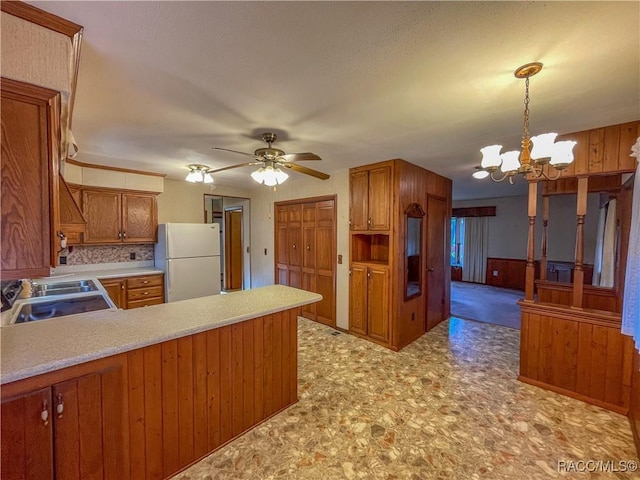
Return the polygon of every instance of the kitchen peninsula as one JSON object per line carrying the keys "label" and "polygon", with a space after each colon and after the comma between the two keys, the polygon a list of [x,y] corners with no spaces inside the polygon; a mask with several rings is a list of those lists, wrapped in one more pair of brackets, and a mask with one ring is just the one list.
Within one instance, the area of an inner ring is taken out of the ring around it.
{"label": "kitchen peninsula", "polygon": [[319,301],[321,295],[278,285],[238,292],[170,303],[132,310],[102,311],[0,328],[0,382],[2,386],[2,478],[52,478],[55,469],[55,478],[91,478],[118,479],[167,478],[261,422],[297,401],[297,316],[301,306]]}

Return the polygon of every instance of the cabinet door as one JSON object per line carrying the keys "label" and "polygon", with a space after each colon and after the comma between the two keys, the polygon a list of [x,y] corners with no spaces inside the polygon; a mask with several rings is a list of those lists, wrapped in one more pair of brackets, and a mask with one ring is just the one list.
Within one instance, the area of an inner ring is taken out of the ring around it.
{"label": "cabinet door", "polygon": [[100,282],[107,292],[108,295],[118,308],[126,309],[126,296],[125,279],[106,279],[104,280],[100,280]]}
{"label": "cabinet door", "polygon": [[380,267],[369,267],[367,296],[368,300],[367,317],[368,323],[367,328],[369,337],[385,342],[389,342],[389,272],[388,268]]}
{"label": "cabinet door", "polygon": [[369,171],[368,208],[369,217],[368,220],[370,230],[390,230],[391,187],[391,169],[388,165],[384,167],[376,168]]}
{"label": "cabinet door", "polygon": [[88,244],[98,244],[121,243],[121,195],[117,192],[83,189],[82,204],[83,212],[87,222],[83,243]]}
{"label": "cabinet door", "polygon": [[303,250],[302,239],[302,205],[290,205],[288,209],[287,237],[288,261],[288,285],[299,289],[302,285],[302,255]]}
{"label": "cabinet door", "polygon": [[[1,471],[3,480],[53,479],[53,449],[51,395],[51,388],[47,388],[3,402],[1,406],[1,414],[0,435],[2,439],[1,446]],[[42,415],[46,410],[46,421],[42,419]]]}
{"label": "cabinet door", "polygon": [[[1,124],[2,132],[0,172],[1,182],[1,261],[2,279],[21,278],[30,278],[50,275],[51,257],[51,242],[50,203],[54,199],[50,194],[52,184],[57,178],[57,163],[48,155],[55,154],[47,128],[52,126],[53,99],[57,92],[2,78],[1,88],[2,92]],[[51,213],[58,203],[56,194]]]}
{"label": "cabinet door", "polygon": [[85,479],[129,479],[127,434],[128,430],[125,403],[126,396],[125,385],[125,372],[122,365],[102,372],[89,375],[58,384],[53,387],[53,406],[56,480]]}
{"label": "cabinet door", "polygon": [[368,225],[369,213],[368,209],[369,171],[358,171],[350,174],[350,226],[351,230],[368,230]]}
{"label": "cabinet door", "polygon": [[349,327],[351,331],[365,335],[367,334],[367,276],[368,272],[366,267],[358,265],[352,265],[350,271],[350,291],[349,314]]}
{"label": "cabinet door", "polygon": [[[302,282],[301,289],[312,292],[317,292],[316,277],[315,273],[308,273],[303,270],[302,277]],[[317,320],[316,308],[316,304],[312,303],[302,307],[302,316],[309,319],[313,320]]]}
{"label": "cabinet door", "polygon": [[156,240],[157,228],[157,217],[156,196],[147,194],[136,194],[122,193],[122,235],[124,243],[154,243]]}

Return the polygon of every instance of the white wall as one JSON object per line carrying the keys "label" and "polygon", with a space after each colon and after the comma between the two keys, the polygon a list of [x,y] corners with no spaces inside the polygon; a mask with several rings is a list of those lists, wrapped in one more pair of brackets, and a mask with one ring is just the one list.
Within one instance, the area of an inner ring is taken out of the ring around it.
{"label": "white wall", "polygon": [[337,265],[336,278],[336,304],[337,326],[348,330],[349,254],[349,228],[348,224],[349,208],[349,177],[348,168],[333,173],[330,179],[324,181],[312,178],[299,178],[294,181],[289,180],[274,192],[272,188],[267,187],[251,190],[251,200],[252,210],[251,221],[252,243],[251,241],[252,287],[274,284],[274,202],[337,194],[336,204],[337,214],[336,222],[337,246],[337,254],[343,256],[343,263]]}
{"label": "white wall", "polygon": [[[484,206],[496,206],[496,217],[489,217],[489,242],[488,257],[522,259],[526,259],[528,235],[527,196],[510,197],[453,202],[453,208]],[[547,256],[548,260],[573,262],[575,257],[576,213],[576,195],[560,195],[551,197],[548,230],[548,243]],[[588,200],[584,243],[585,263],[593,263],[598,214],[598,194],[590,194]],[[542,197],[539,197],[535,232],[535,258],[539,260],[541,253],[542,225]]]}
{"label": "white wall", "polygon": [[176,222],[177,223],[204,223],[204,194],[232,196],[250,198],[249,190],[217,186],[213,189],[210,185],[165,179],[164,188],[164,193],[158,195],[158,223]]}

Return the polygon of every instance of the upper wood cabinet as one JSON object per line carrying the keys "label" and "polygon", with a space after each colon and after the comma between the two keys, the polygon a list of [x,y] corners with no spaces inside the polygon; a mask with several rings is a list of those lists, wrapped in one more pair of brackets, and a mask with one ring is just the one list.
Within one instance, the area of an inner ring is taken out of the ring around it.
{"label": "upper wood cabinet", "polygon": [[58,139],[56,132],[58,128],[60,95],[52,90],[2,78],[1,83],[2,106],[1,113],[2,137],[1,145],[2,159],[0,167],[1,189],[1,259],[2,279],[48,276],[55,257],[55,244],[54,238],[58,201],[57,189],[58,185]]}
{"label": "upper wood cabinet", "polygon": [[364,231],[366,230],[385,231],[390,230],[391,166],[384,165],[375,167],[360,167],[352,170],[350,174],[350,230]]}
{"label": "upper wood cabinet", "polygon": [[157,207],[155,194],[121,192],[117,190],[99,189],[82,189],[82,207],[87,224],[83,237],[83,244],[151,243],[155,243],[156,239],[157,225]]}

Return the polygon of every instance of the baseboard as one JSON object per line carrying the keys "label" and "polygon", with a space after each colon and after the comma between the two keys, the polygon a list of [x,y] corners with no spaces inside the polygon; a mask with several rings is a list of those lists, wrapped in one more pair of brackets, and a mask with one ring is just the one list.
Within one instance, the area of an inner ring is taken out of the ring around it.
{"label": "baseboard", "polygon": [[629,412],[629,407],[625,407],[613,404],[596,399],[587,396],[564,388],[549,384],[543,382],[519,375],[518,380],[522,382],[572,398],[579,400],[592,405],[596,406],[627,416]]}

